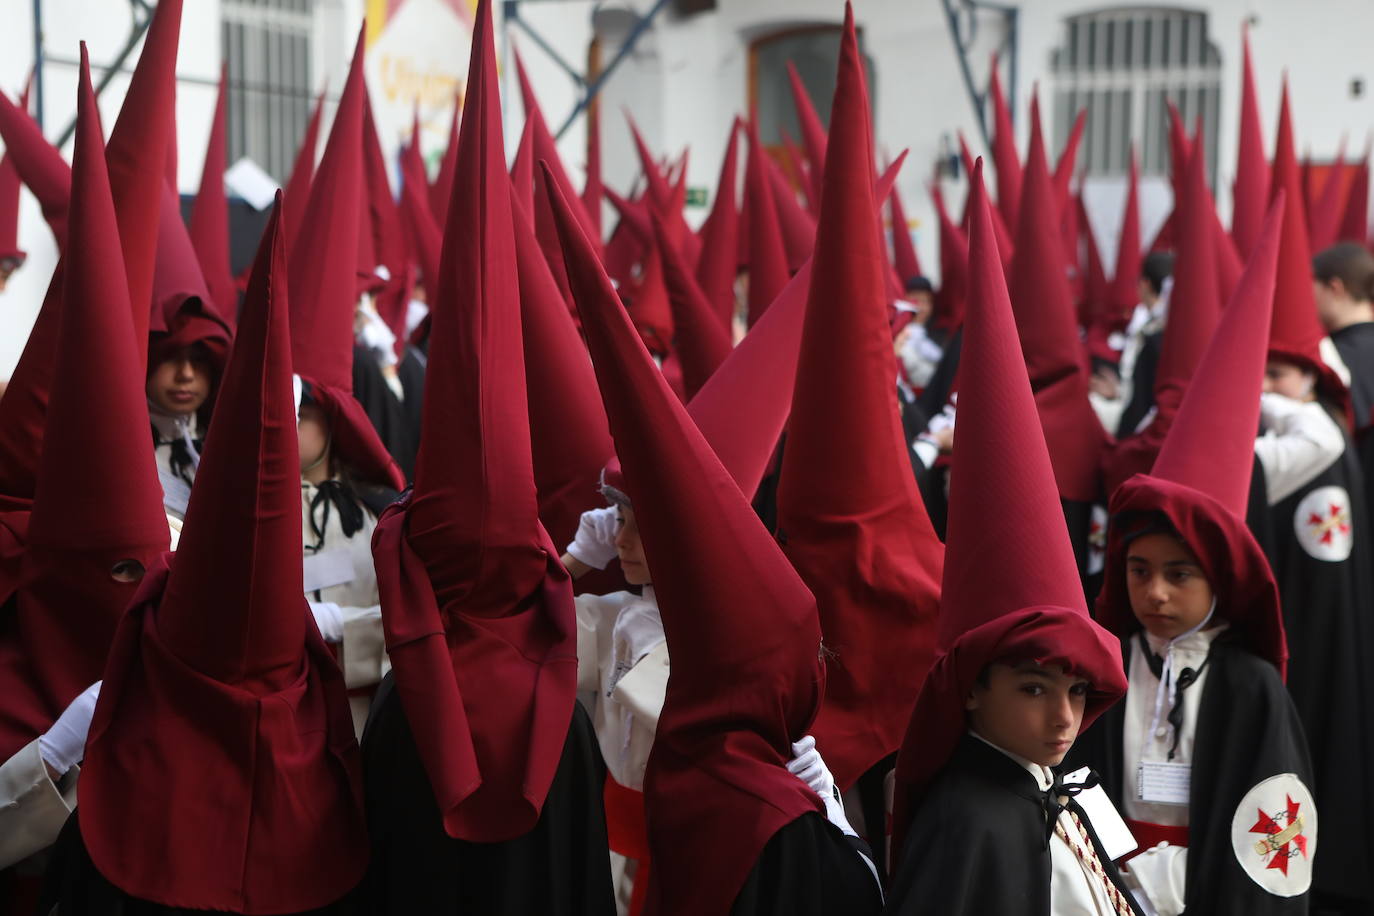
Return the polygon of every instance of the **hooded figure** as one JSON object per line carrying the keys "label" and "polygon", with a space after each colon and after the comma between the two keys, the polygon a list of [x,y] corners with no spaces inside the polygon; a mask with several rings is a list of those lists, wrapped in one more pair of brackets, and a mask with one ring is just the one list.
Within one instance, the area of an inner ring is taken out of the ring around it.
{"label": "hooded figure", "polygon": [[[979,368],[962,376],[939,624],[938,655],[919,693],[897,764],[893,822],[893,874],[887,912],[897,914],[1052,914],[1065,898],[1084,901],[1086,911],[1133,913],[1105,846],[1091,828],[1107,826],[1074,799],[1086,786],[1066,786],[1037,761],[1018,760],[970,730],[975,703],[993,678],[1024,669],[1037,697],[1071,677],[1075,716],[1055,717],[1053,736],[1036,732],[1036,739],[1056,739],[1042,751],[1061,755],[1072,741],[1076,715],[1089,724],[1126,691],[1117,641],[1089,618],[1060,506],[1059,489],[1033,401],[993,235],[979,161],[972,178],[969,312],[965,327],[966,365]],[[1098,863],[1095,874],[1084,869],[1087,860]]]}
{"label": "hooded figure", "polygon": [[874,874],[843,832],[822,817],[823,799],[785,766],[818,710],[824,679],[815,601],[759,521],[739,488],[676,400],[642,346],[577,226],[559,209],[561,234],[569,253],[568,269],[624,471],[625,495],[634,505],[646,563],[653,570],[662,622],[673,661],[644,781],[649,848],[653,861],[646,913],[875,913],[882,904]]}
{"label": "hooded figure", "polygon": [[78,810],[59,838],[48,878],[59,912],[102,914],[210,910],[241,914],[326,913],[361,880],[368,860],[359,765],[343,681],[305,606],[296,545],[299,541],[296,415],[292,386],[283,240],[278,213],[261,244],[212,430],[177,552],[153,563],[116,631],[88,739]]}
{"label": "hooded figure", "polygon": [[[1233,200],[1231,236],[1242,255],[1248,256],[1254,246],[1264,211],[1264,206],[1269,197],[1270,177],[1270,165],[1264,153],[1263,131],[1260,121],[1258,97],[1254,81],[1247,23],[1242,28],[1243,51],[1242,60],[1242,92],[1235,178],[1232,188]],[[1291,206],[1298,207],[1301,201],[1293,200]]]}
{"label": "hooded figure", "polygon": [[[1200,361],[1152,470],[1129,479],[1113,494],[1104,587],[1096,605],[1098,619],[1121,638],[1130,686],[1125,702],[1108,711],[1081,740],[1072,756],[1099,769],[1111,799],[1122,807],[1143,854],[1130,860],[1131,881],[1158,913],[1273,914],[1306,913],[1317,840],[1317,813],[1312,803],[1312,770],[1302,727],[1283,683],[1287,651],[1276,583],[1262,550],[1244,523],[1254,461],[1251,442],[1256,424],[1282,207],[1277,201],[1252,249],[1251,263]],[[1191,203],[1186,200],[1178,222],[1181,258],[1187,254]],[[1183,772],[1188,778],[1183,791],[1162,789],[1157,777]]]}
{"label": "hooded figure", "polygon": [[[841,790],[846,792],[869,770],[898,749],[920,679],[934,656],[934,631],[942,550],[922,506],[911,467],[896,396],[897,367],[892,348],[879,203],[872,175],[871,121],[862,63],[851,17],[842,36],[805,329],[778,485],[778,538],[787,557],[815,595],[827,650],[827,691],[814,728],[819,746],[830,762]],[[879,835],[877,823],[868,825],[871,836]]]}
{"label": "hooded figure", "polygon": [[212,298],[231,331],[237,316],[238,292],[230,262],[229,213],[223,178],[226,168],[226,142],[227,62],[222,69],[218,96],[207,146],[200,184],[191,215],[189,232],[196,256]]}
{"label": "hooded figure", "polygon": [[7,759],[45,731],[72,699],[101,677],[117,622],[133,595],[137,579],[169,545],[168,523],[163,512],[154,464],[144,436],[148,415],[139,381],[143,373],[127,290],[95,106],[88,79],[83,79],[78,104],[79,120],[68,234],[76,244],[62,274],[59,327],[42,439],[44,446],[30,509],[0,514],[0,600],[5,606],[0,635],[0,760]]}
{"label": "hooded figure", "polygon": [[697,281],[726,333],[732,332],[735,309],[735,281],[738,265],[738,242],[741,221],[736,199],[736,178],[740,121],[736,117],[731,126],[711,211],[700,232],[701,250],[695,269]]}
{"label": "hooded figure", "polygon": [[1291,116],[1284,92],[1273,170],[1273,197],[1283,193],[1289,203],[1282,222],[1266,377],[1255,451],[1262,472],[1254,475],[1261,498],[1252,502],[1248,520],[1265,549],[1278,584],[1290,652],[1288,684],[1312,750],[1316,800],[1321,812],[1324,837],[1313,880],[1313,904],[1366,912],[1374,902],[1374,841],[1362,826],[1374,818],[1374,794],[1365,775],[1374,764],[1374,703],[1367,685],[1369,663],[1374,657],[1374,630],[1367,625],[1368,609],[1374,601],[1374,556],[1370,554],[1371,528],[1359,459],[1346,430],[1348,393],[1335,367],[1340,361],[1319,323],[1314,300],[1312,268],[1302,210],[1298,163],[1293,151]]}
{"label": "hooded figure", "polygon": [[767,164],[763,159],[768,155],[761,145],[755,120],[750,120],[747,128],[750,142],[744,184],[747,211],[746,230],[748,241],[748,325],[752,327],[786,284],[788,277],[788,264],[781,230],[779,226]]}
{"label": "hooded figure", "polygon": [[383,515],[373,542],[392,672],[379,691],[364,739],[373,868],[371,913],[606,913],[613,909],[601,792],[604,776],[589,718],[576,704],[576,630],[570,581],[539,519],[530,447],[510,185],[505,169],[490,1],[478,6],[441,271],[433,298],[430,360],[424,401],[425,429],[413,492]]}

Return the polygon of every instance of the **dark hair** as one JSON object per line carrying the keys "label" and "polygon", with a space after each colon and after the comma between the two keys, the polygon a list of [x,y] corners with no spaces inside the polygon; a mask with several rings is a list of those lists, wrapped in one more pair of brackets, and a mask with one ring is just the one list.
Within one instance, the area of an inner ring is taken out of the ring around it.
{"label": "dark hair", "polygon": [[916,275],[907,279],[905,286],[905,291],[909,293],[917,292],[934,293],[934,288],[932,283],[927,277],[920,275]]}
{"label": "dark hair", "polygon": [[1374,256],[1361,244],[1354,242],[1342,242],[1320,251],[1312,260],[1313,277],[1321,283],[1329,285],[1333,279],[1339,279],[1351,297],[1357,301],[1367,301],[1374,297]]}
{"label": "dark hair", "polygon": [[1147,282],[1156,296],[1162,292],[1164,281],[1173,273],[1175,256],[1172,252],[1164,251],[1151,252],[1143,259],[1141,269],[1141,278]]}

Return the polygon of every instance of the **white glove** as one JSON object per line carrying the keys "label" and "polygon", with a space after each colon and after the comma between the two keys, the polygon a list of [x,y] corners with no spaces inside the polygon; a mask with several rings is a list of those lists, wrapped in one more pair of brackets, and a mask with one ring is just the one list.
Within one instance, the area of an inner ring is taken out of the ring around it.
{"label": "white glove", "polygon": [[1285,431],[1288,421],[1302,410],[1303,402],[1285,396],[1276,392],[1265,392],[1260,395],[1260,414],[1262,427],[1267,430],[1273,430],[1280,433]]}
{"label": "white glove", "polygon": [[824,802],[828,820],[848,835],[858,836],[847,819],[837,791],[834,778],[816,748],[815,737],[808,735],[791,746],[795,757],[786,765],[787,770],[813,790]]}
{"label": "white glove", "polygon": [[1141,890],[1135,897],[1145,896],[1154,912],[1160,916],[1177,916],[1184,912],[1185,904],[1187,849],[1162,842],[1130,860],[1127,867]]}
{"label": "white glove", "polygon": [[47,732],[38,738],[41,759],[57,774],[64,774],[83,759],[87,736],[102,682],[98,680],[74,699]]}
{"label": "white glove", "polygon": [[604,569],[618,554],[615,542],[618,531],[619,507],[609,506],[604,508],[590,510],[583,512],[574,540],[566,547],[566,552],[582,563],[597,569]]}
{"label": "white glove", "polygon": [[341,609],[336,603],[308,601],[310,607],[321,635],[327,642],[338,643],[343,641],[344,635],[344,623]]}
{"label": "white glove", "polygon": [[374,311],[359,309],[361,325],[356,334],[357,342],[369,350],[383,367],[393,365],[397,362],[394,350],[396,339],[394,333]]}

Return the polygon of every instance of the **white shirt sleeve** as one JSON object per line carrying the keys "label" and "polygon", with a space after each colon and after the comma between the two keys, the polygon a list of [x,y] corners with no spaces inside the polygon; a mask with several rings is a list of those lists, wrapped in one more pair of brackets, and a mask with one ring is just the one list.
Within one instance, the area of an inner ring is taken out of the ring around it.
{"label": "white shirt sleeve", "polygon": [[343,624],[343,638],[339,645],[339,656],[346,686],[350,689],[378,684],[392,666],[386,651],[380,604],[365,607],[339,606]]}
{"label": "white shirt sleeve", "polygon": [[1345,449],[1345,440],[1339,427],[1318,402],[1300,402],[1272,393],[1261,395],[1261,424],[1264,431],[1255,441],[1255,451],[1264,470],[1269,504],[1274,505],[1297,492],[1337,461]]}
{"label": "white shirt sleeve", "polygon": [[0,766],[0,868],[6,868],[51,845],[76,804],[76,786],[80,767],[74,767],[56,783],[51,780],[44,765],[36,738]]}
{"label": "white shirt sleeve", "polygon": [[1152,911],[1160,916],[1178,916],[1184,912],[1186,880],[1187,848],[1162,843],[1131,859],[1128,865],[1132,883],[1140,889],[1134,891],[1138,899],[1143,896],[1148,901]]}

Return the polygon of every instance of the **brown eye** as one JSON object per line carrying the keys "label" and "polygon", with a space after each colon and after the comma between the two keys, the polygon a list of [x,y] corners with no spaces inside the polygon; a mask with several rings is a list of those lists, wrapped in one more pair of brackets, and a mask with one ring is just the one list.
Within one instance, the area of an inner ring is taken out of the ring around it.
{"label": "brown eye", "polygon": [[118,582],[131,583],[141,580],[145,572],[144,566],[136,560],[126,559],[117,562],[111,567],[110,574],[111,578]]}

